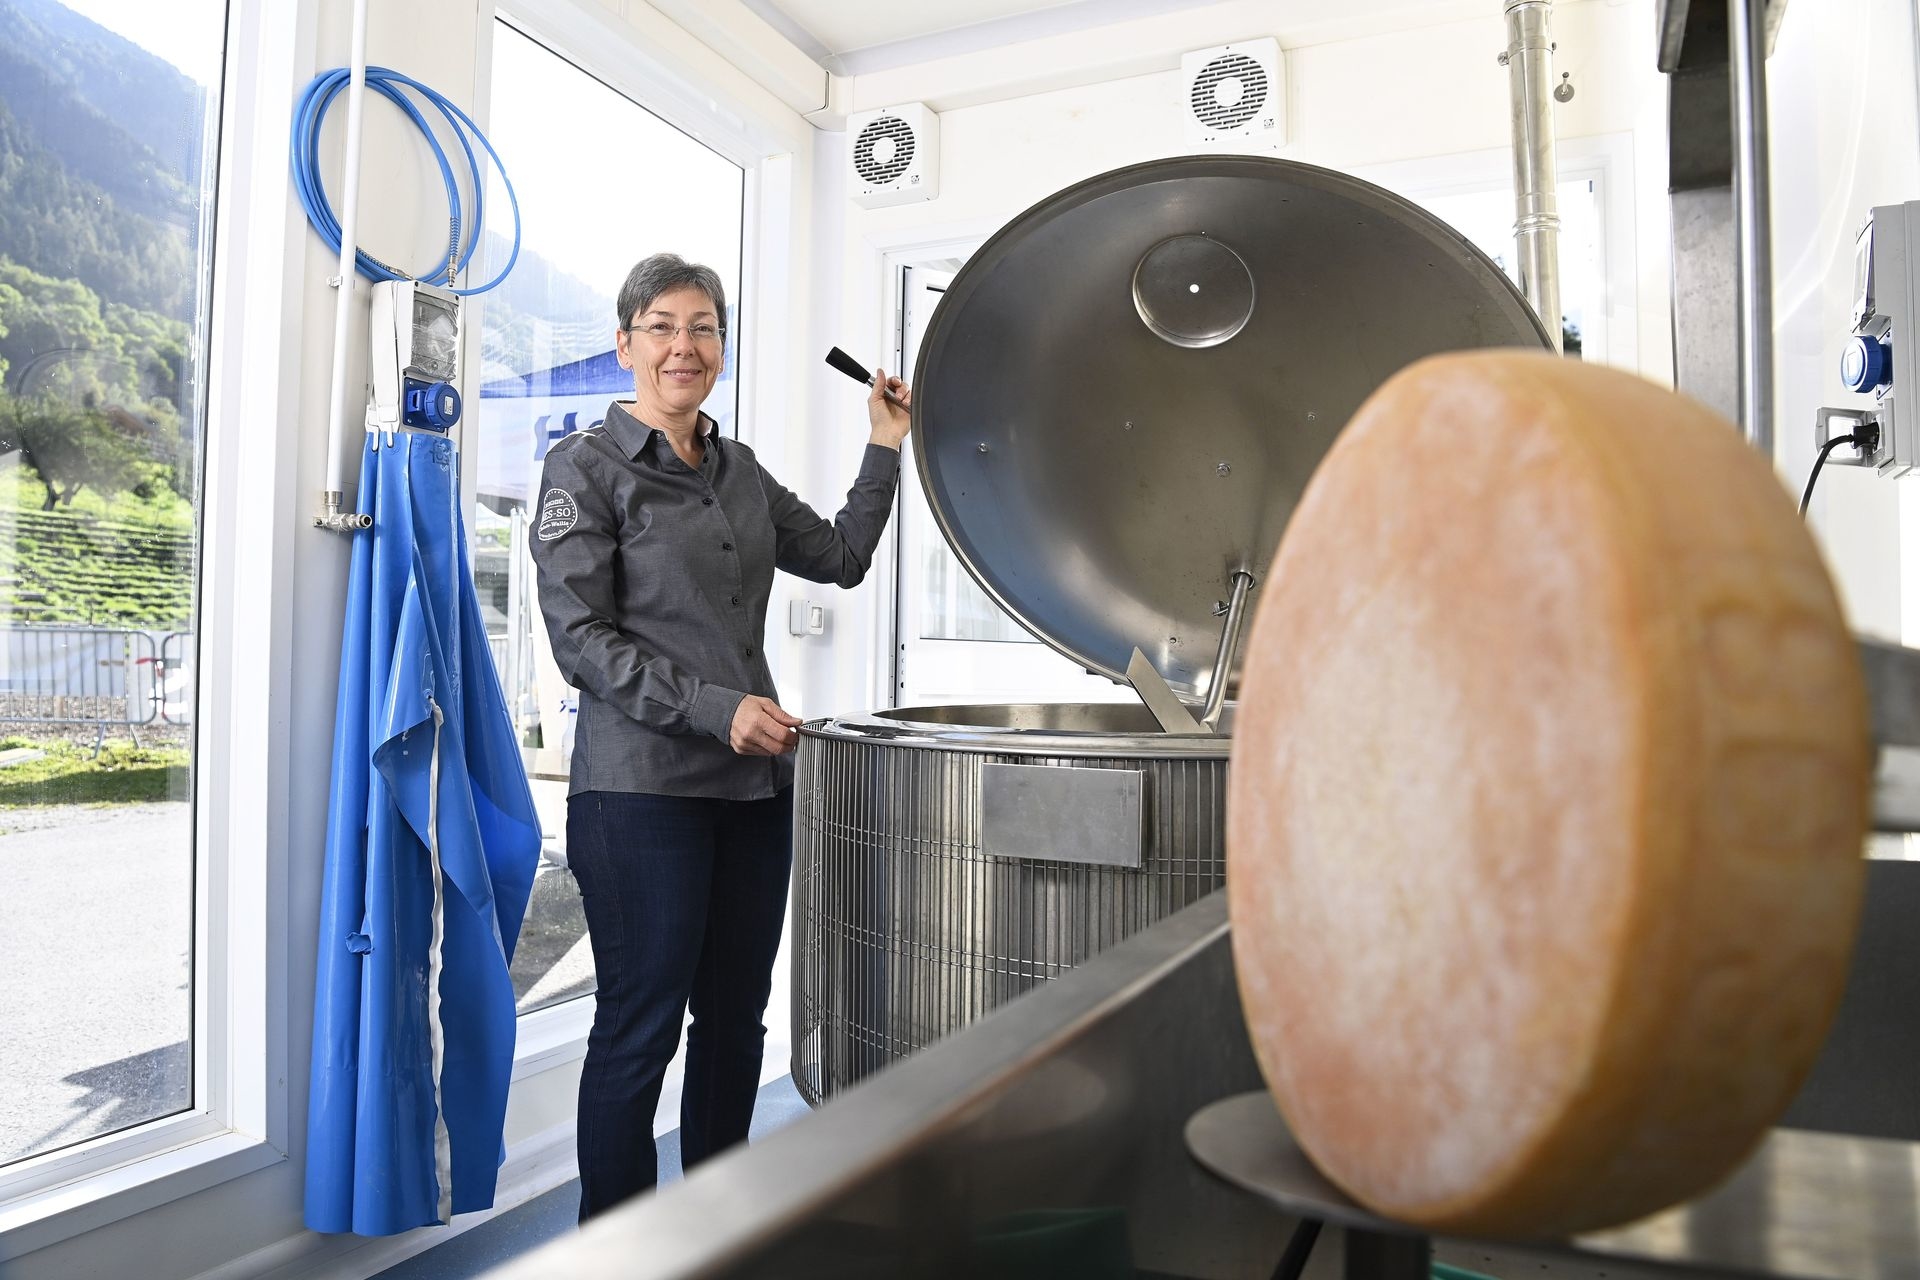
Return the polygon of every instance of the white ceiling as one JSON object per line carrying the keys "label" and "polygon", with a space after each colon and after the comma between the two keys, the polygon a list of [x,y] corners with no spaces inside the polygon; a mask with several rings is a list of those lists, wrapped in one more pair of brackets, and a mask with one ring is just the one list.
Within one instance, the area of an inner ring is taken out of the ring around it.
{"label": "white ceiling", "polygon": [[[1201,6],[1218,0],[927,0],[904,4],[897,0],[743,0],[747,7],[827,69],[843,75],[865,74],[924,61]],[[1341,0],[1308,0],[1305,7],[1341,10]]]}
{"label": "white ceiling", "polygon": [[[828,71],[847,76],[866,75],[948,57],[985,52],[1021,42],[1059,36],[1163,14],[1223,4],[1223,0],[917,0],[742,0],[743,4]],[[1439,19],[1436,10],[1463,7],[1436,4],[1434,0],[1283,0],[1262,8],[1276,26],[1302,34],[1324,24],[1385,30]],[[1489,14],[1498,15],[1501,0],[1480,0]],[[1261,34],[1283,35],[1278,28]]]}

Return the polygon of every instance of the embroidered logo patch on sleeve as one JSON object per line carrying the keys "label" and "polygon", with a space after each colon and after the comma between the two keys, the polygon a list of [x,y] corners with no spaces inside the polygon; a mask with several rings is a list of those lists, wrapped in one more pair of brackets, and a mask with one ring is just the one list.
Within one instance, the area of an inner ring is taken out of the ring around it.
{"label": "embroidered logo patch on sleeve", "polygon": [[553,540],[563,535],[574,527],[578,516],[577,504],[571,494],[560,488],[548,489],[543,498],[537,530],[539,540]]}

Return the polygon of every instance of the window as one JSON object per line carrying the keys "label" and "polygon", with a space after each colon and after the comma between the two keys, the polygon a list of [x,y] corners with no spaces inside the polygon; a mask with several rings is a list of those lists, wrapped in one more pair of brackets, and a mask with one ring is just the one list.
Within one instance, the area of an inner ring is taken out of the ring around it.
{"label": "window", "polygon": [[[513,178],[525,229],[513,275],[479,307],[483,366],[476,418],[477,505],[471,530],[474,571],[499,670],[531,768],[548,840],[512,971],[522,1013],[591,992],[594,978],[578,893],[564,867],[564,794],[574,701],[550,655],[535,596],[526,520],[547,447],[567,433],[598,425],[610,400],[632,397],[632,380],[614,359],[615,298],[632,264],[650,253],[668,251],[715,268],[729,290],[725,371],[705,407],[727,434],[735,434],[744,170],[502,21],[495,28],[489,134]],[[487,243],[489,275],[504,263],[510,245],[496,236]]]}
{"label": "window", "polygon": [[[1639,368],[1631,146],[1624,134],[1564,139],[1557,147],[1557,192],[1562,329],[1568,355],[1629,368]],[[1441,217],[1516,279],[1511,153],[1504,149],[1401,162],[1355,170],[1355,175],[1389,189]]]}
{"label": "window", "polygon": [[[1605,309],[1594,304],[1602,295],[1599,176],[1581,176],[1563,179],[1557,185],[1557,205],[1560,216],[1559,257],[1563,340],[1567,354],[1584,356],[1587,341],[1592,338],[1596,350],[1605,351]],[[1412,197],[1425,208],[1445,220],[1514,277],[1515,273],[1514,202],[1509,187]]]}
{"label": "window", "polygon": [[187,0],[162,7],[125,0],[8,0],[0,38],[0,885],[0,1165],[7,1165],[194,1108],[194,834],[191,816],[200,440],[204,411],[211,174],[225,19],[225,0]]}

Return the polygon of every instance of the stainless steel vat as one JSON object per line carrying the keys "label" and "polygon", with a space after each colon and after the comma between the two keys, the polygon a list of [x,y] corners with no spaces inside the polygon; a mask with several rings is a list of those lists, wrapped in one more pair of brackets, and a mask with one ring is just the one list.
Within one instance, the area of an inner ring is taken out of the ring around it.
{"label": "stainless steel vat", "polygon": [[[1225,775],[1229,737],[1160,735],[1144,707],[1125,704],[1029,704],[916,708],[818,721],[803,727],[795,791],[793,1080],[815,1104],[1220,887],[1224,880]],[[1030,770],[1050,771],[1040,782],[1065,788],[1065,801],[1021,816],[1010,831],[997,822]],[[1130,828],[1111,822],[1111,786],[1136,777],[1142,802]],[[1088,846],[1085,832],[1105,826],[1109,838]]]}
{"label": "stainless steel vat", "polygon": [[[1547,332],[1502,272],[1453,229],[1403,199],[1346,175],[1278,159],[1214,155],[1157,161],[1101,175],[1044,199],[990,239],[955,276],[930,324],[915,375],[913,454],[941,534],[979,584],[1035,635],[1085,667],[1123,681],[1136,648],[1184,701],[1232,697],[1235,663],[1220,639],[1238,585],[1255,597],[1280,534],[1313,470],[1355,408],[1392,373],[1429,353],[1492,346],[1548,347]],[[1143,706],[1034,705],[919,708],[818,721],[801,730],[796,797],[794,1080],[808,1098],[820,1100],[1209,893],[1223,882],[1225,773],[1231,733],[1166,734]]]}

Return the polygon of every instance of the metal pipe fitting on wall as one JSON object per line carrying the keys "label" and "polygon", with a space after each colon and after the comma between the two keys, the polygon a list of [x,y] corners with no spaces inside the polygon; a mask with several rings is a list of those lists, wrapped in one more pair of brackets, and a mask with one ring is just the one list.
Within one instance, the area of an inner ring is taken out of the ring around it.
{"label": "metal pipe fitting on wall", "polygon": [[1516,213],[1515,236],[1520,287],[1547,329],[1557,352],[1562,346],[1555,139],[1551,110],[1553,44],[1550,31],[1551,0],[1503,0],[1508,44],[1500,59],[1508,71]]}
{"label": "metal pipe fitting on wall", "polygon": [[338,531],[359,527],[344,515],[345,468],[342,453],[349,414],[347,380],[351,360],[348,352],[358,271],[357,250],[362,124],[366,91],[368,0],[355,0],[353,7],[342,200],[340,214],[341,245],[335,282],[337,288],[329,401],[325,486],[322,497],[323,512],[314,518],[317,526]]}

